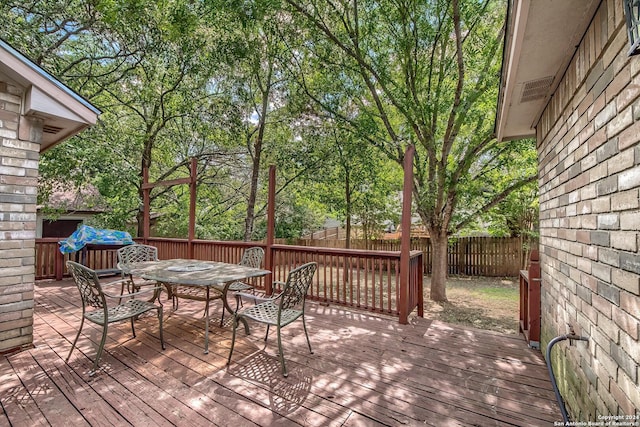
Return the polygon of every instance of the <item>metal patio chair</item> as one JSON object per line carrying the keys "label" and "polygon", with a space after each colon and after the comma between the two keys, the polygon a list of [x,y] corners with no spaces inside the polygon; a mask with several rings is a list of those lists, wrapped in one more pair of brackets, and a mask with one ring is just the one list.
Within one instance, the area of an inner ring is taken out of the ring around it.
{"label": "metal patio chair", "polygon": [[[154,281],[148,281],[138,277],[134,277],[132,273],[132,267],[138,262],[159,261],[157,248],[153,246],[141,244],[133,244],[117,249],[117,268],[121,270],[123,280],[122,284],[121,293],[123,293],[126,285],[128,293],[135,292],[139,292],[143,286],[147,286],[160,287],[158,283]],[[159,298],[160,289],[154,295],[153,299]]]}
{"label": "metal patio chair", "polygon": [[[260,268],[264,257],[264,250],[260,247],[253,247],[246,249],[241,260],[239,264],[245,266],[256,268]],[[255,287],[245,282],[232,282],[229,287],[229,291],[236,292],[241,292],[250,290]]]}
{"label": "metal patio chair", "polygon": [[279,355],[283,376],[287,378],[288,374],[282,348],[281,329],[302,317],[303,327],[310,352],[313,354],[306,326],[305,317],[305,304],[307,292],[318,265],[314,262],[310,262],[290,271],[285,282],[273,282],[283,286],[281,293],[274,297],[265,299],[258,304],[238,310],[234,315],[232,342],[227,364],[231,362],[236,336],[236,330],[240,321],[244,324],[246,334],[250,335],[247,319],[266,324],[267,328],[264,340],[267,341],[270,325],[276,326]]}
{"label": "metal patio chair", "polygon": [[[243,254],[243,256],[239,264],[245,266],[256,268],[260,268],[264,257],[264,250],[260,247],[250,247]],[[229,285],[228,291],[236,293],[240,293],[242,292],[246,293],[254,290],[254,286],[248,283],[237,281],[239,282],[234,282]],[[235,293],[236,297],[236,311],[242,303],[241,297],[240,299]],[[222,324],[224,319],[224,312],[223,310],[222,319]]]}
{"label": "metal patio chair", "polygon": [[[209,301],[206,298],[206,291],[201,287],[182,285],[171,285],[171,294],[173,301],[174,310],[178,308],[178,302],[179,298],[210,302],[217,299],[220,299],[224,296],[219,292],[210,292]],[[260,268],[264,255],[264,250],[260,247],[252,247],[245,250],[239,265],[256,268]],[[254,287],[246,282],[238,282],[230,283],[227,292],[249,291]],[[223,308],[221,317],[220,326],[223,326],[225,311]]]}
{"label": "metal patio chair", "polygon": [[[93,367],[89,374],[91,376],[95,375],[105,344],[109,324],[129,319],[131,323],[132,333],[135,338],[134,318],[151,310],[156,310],[158,315],[161,347],[165,349],[163,337],[163,308],[161,303],[157,305],[152,302],[134,298],[134,296],[148,292],[153,289],[121,295],[107,293],[102,289],[111,286],[121,285],[121,280],[104,284],[101,284],[95,271],[78,263],[68,260],[66,264],[80,293],[82,304],[82,316],[79,329],[65,362],[68,362],[81,333],[85,319],[102,326],[102,338],[95,357]],[[123,304],[108,304],[106,299],[126,299]]]}

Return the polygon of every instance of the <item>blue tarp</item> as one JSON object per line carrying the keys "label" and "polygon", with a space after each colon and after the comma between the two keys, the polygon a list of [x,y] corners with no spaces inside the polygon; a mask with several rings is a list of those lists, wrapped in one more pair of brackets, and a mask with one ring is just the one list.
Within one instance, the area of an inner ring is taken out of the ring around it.
{"label": "blue tarp", "polygon": [[86,225],[82,225],[68,238],[59,242],[60,247],[60,251],[64,254],[70,253],[78,251],[88,244],[117,245],[126,245],[134,243],[130,234],[123,231],[104,229],[97,229]]}

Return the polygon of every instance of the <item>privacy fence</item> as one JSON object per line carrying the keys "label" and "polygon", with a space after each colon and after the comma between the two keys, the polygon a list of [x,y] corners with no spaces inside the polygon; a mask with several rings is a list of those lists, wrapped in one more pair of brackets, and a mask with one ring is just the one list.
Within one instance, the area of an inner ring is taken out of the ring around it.
{"label": "privacy fence", "polygon": [[[457,275],[505,277],[517,277],[520,270],[527,267],[529,255],[528,243],[521,238],[477,237],[465,237],[463,238],[451,238],[448,247],[448,274]],[[372,240],[352,239],[350,243],[350,249],[369,250],[400,251],[400,240]],[[411,238],[411,251],[423,251],[424,274],[431,274],[432,251],[429,238]],[[314,247],[345,248],[346,240],[320,239],[297,239],[285,241],[289,244]],[[285,243],[283,239],[278,243]]]}

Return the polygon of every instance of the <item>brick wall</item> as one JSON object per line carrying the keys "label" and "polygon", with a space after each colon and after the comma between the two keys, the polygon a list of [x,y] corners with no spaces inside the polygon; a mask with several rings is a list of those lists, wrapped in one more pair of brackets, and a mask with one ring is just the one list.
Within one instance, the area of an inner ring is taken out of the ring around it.
{"label": "brick wall", "polygon": [[39,143],[42,126],[36,121],[20,116],[22,95],[22,89],[0,79],[0,353],[7,352],[27,347],[32,344],[34,270],[36,217],[36,197],[39,154]]}
{"label": "brick wall", "polygon": [[624,14],[621,0],[604,0],[592,22],[556,91],[537,124],[539,162],[541,255],[542,277],[542,348],[555,336],[568,333],[568,324],[572,325],[577,333],[589,337],[589,343],[564,341],[554,347],[552,358],[561,391],[572,419],[582,421],[599,421],[601,415],[640,414],[640,350],[639,335],[640,309],[640,202],[640,57],[629,57]]}

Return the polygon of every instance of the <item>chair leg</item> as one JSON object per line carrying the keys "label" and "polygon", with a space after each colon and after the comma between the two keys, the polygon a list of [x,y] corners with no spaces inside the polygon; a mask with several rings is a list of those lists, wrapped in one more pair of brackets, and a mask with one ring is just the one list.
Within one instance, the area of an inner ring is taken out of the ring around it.
{"label": "chair leg", "polygon": [[227,365],[229,365],[231,361],[232,355],[234,348],[236,336],[236,330],[238,326],[238,321],[237,316],[234,315],[234,317],[232,327],[232,341],[230,349],[229,357],[228,358]]}
{"label": "chair leg", "polygon": [[161,291],[160,287],[158,290],[157,288],[154,292],[153,298],[149,301],[151,302],[157,300],[158,304],[161,304],[160,299]]}
{"label": "chair leg", "polygon": [[264,340],[266,342],[268,338],[269,330],[270,326],[271,325],[267,324],[266,332]]}
{"label": "chair leg", "polygon": [[307,341],[309,349],[311,354],[313,354],[313,350],[312,350],[308,334],[306,326],[306,323],[305,318],[303,313],[302,319],[303,323],[303,327]]}
{"label": "chair leg", "polygon": [[[179,303],[179,298],[177,297],[173,291],[175,290],[173,288],[171,293],[172,297],[173,307],[174,311],[178,309]],[[176,292],[178,290],[177,287],[175,288]]]}
{"label": "chair leg", "polygon": [[95,358],[93,368],[91,372],[90,370],[89,376],[93,376],[96,373],[101,356],[106,342],[108,326],[108,323],[104,323],[103,328],[103,332],[101,342],[96,355]]}
{"label": "chair leg", "polygon": [[81,323],[76,336],[72,344],[72,346],[65,361],[67,364],[73,351],[75,347],[81,333],[83,326],[85,318],[84,317],[84,312],[83,315],[81,319]]}
{"label": "chair leg", "polygon": [[278,324],[277,330],[277,334],[278,348],[281,365],[282,371],[283,376],[287,378],[288,374],[284,357],[283,352],[281,338],[281,329],[279,325]]}
{"label": "chair leg", "polygon": [[[124,294],[125,282],[123,279],[121,286],[121,292],[120,297],[118,301],[118,304],[121,304],[122,302],[122,298]],[[127,286],[128,288],[128,285]]]}
{"label": "chair leg", "polygon": [[[134,317],[131,317],[130,320],[132,332],[134,339],[136,336],[134,324]],[[139,316],[135,316],[136,318]]]}
{"label": "chair leg", "polygon": [[163,335],[163,307],[160,303],[160,305],[157,309],[158,311],[159,327],[161,346],[162,350],[163,350],[167,349],[165,347]]}

